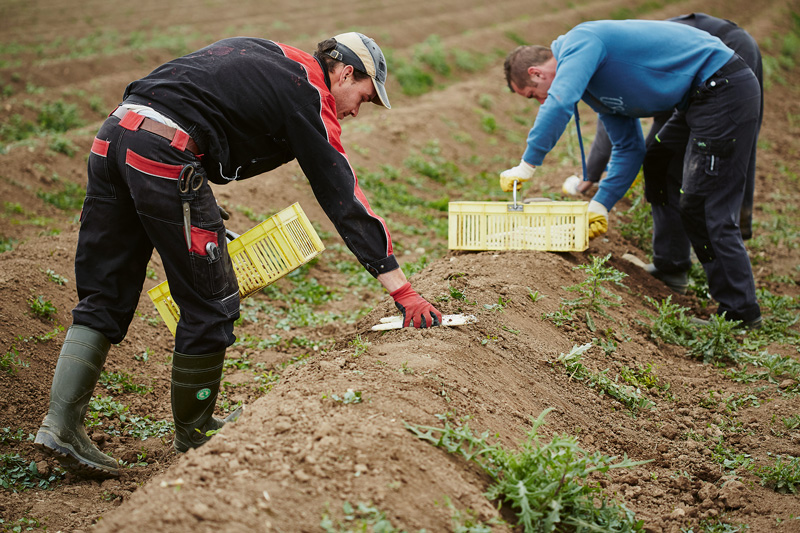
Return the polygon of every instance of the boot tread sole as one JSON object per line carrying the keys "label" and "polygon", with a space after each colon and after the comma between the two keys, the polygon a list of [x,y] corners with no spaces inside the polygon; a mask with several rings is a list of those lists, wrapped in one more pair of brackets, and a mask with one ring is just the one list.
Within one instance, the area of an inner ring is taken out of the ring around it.
{"label": "boot tread sole", "polygon": [[93,477],[115,477],[119,476],[119,469],[91,461],[78,454],[70,444],[62,442],[60,439],[48,431],[40,429],[35,439],[34,446],[47,455],[53,457],[58,460],[63,467],[73,472]]}

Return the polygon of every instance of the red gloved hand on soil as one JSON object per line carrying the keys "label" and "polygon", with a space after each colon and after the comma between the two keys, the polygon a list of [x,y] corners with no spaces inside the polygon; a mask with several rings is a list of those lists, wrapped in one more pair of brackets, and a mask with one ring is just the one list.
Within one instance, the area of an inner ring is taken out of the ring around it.
{"label": "red gloved hand on soil", "polygon": [[435,307],[419,295],[411,286],[409,281],[400,288],[390,293],[394,300],[397,307],[403,314],[403,327],[411,326],[421,328],[436,326],[442,324],[442,315]]}

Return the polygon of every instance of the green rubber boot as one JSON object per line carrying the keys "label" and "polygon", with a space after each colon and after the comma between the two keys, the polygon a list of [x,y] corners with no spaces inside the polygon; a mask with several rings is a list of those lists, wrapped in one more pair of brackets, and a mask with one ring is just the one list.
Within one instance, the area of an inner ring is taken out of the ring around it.
{"label": "green rubber boot", "polygon": [[102,334],[86,326],[74,325],[68,329],[56,367],[51,388],[49,410],[35,438],[35,445],[43,452],[56,458],[66,468],[80,474],[97,477],[110,477],[119,475],[118,462],[96,448],[87,435],[83,422],[94,389],[110,347],[110,341]]}
{"label": "green rubber boot", "polygon": [[241,415],[242,407],[238,408],[224,419],[219,419],[212,416],[214,410],[223,368],[224,351],[204,355],[188,355],[174,352],[173,360],[171,394],[173,415],[175,426],[175,435],[173,446],[177,452],[183,453],[192,448],[197,448],[209,440],[214,433],[223,427],[226,423],[235,421]]}

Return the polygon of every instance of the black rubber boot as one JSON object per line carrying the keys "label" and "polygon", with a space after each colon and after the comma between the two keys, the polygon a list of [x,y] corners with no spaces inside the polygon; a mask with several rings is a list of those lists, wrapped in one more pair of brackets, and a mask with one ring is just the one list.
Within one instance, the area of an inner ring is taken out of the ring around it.
{"label": "black rubber boot", "polygon": [[173,446],[177,452],[183,453],[192,448],[197,448],[209,440],[213,434],[227,423],[237,420],[242,411],[241,407],[230,414],[224,419],[219,419],[212,416],[214,410],[223,368],[225,350],[205,355],[188,355],[174,352],[173,360],[171,394],[173,415],[175,426],[175,435]]}
{"label": "black rubber boot", "polygon": [[65,468],[84,475],[99,477],[119,476],[118,462],[96,448],[87,435],[83,422],[94,389],[110,347],[110,341],[102,334],[86,326],[74,325],[69,328],[56,366],[51,389],[49,410],[36,436],[35,446],[49,455],[56,457]]}
{"label": "black rubber boot", "polygon": [[688,271],[676,273],[665,273],[656,268],[654,264],[651,263],[644,266],[645,271],[666,284],[669,288],[678,293],[684,295],[687,293],[689,281],[688,278]]}

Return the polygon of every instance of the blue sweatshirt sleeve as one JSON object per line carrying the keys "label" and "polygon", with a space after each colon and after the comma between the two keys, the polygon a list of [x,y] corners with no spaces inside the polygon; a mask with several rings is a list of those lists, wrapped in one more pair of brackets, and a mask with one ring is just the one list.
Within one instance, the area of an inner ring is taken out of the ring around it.
{"label": "blue sweatshirt sleeve", "polygon": [[636,118],[617,115],[601,114],[599,118],[605,127],[613,146],[606,176],[599,184],[598,190],[593,199],[599,202],[609,210],[622,198],[634,181],[642,165],[646,150],[640,120]]}
{"label": "blue sweatshirt sleeve", "polygon": [[605,57],[605,44],[592,33],[578,30],[573,30],[552,44],[552,48],[557,58],[557,67],[556,74],[544,103],[540,107],[533,126],[529,132],[527,139],[527,147],[521,159],[534,166],[540,166],[546,154],[553,149],[571,119],[576,104],[581,99],[592,76]]}

